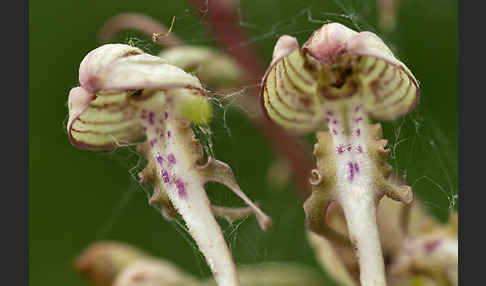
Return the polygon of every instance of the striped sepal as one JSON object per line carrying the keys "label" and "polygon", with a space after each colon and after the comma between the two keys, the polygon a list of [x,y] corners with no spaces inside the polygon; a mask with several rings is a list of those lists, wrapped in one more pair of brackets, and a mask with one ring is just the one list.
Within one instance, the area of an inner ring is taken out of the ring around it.
{"label": "striped sepal", "polygon": [[141,125],[136,117],[136,110],[128,102],[129,93],[98,94],[95,96],[91,96],[92,100],[83,102],[80,106],[78,101],[72,100],[73,92],[71,92],[69,106],[70,104],[70,117],[68,125],[68,130],[71,143],[75,146],[81,149],[100,150],[109,150],[121,145],[132,143],[143,136],[143,131]]}
{"label": "striped sepal", "polygon": [[360,61],[360,65],[358,75],[361,84],[362,94],[364,97],[364,105],[365,109],[370,115],[376,119],[385,120],[390,120],[398,118],[406,114],[414,108],[419,96],[419,91],[415,79],[409,75],[409,71],[405,69],[402,65],[398,66],[390,63],[382,59],[369,56],[363,56]]}
{"label": "striped sepal", "polygon": [[270,118],[277,123],[286,128],[298,132],[304,132],[313,130],[322,122],[324,115],[322,107],[322,99],[318,94],[318,83],[314,77],[308,70],[304,68],[305,60],[300,51],[297,49],[275,63],[267,73],[263,83],[263,95],[264,105],[267,113]]}

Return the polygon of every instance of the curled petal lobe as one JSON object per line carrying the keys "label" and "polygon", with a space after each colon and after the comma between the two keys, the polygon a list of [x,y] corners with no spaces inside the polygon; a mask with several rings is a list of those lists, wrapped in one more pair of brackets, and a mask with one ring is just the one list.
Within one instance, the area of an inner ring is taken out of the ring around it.
{"label": "curled petal lobe", "polygon": [[148,89],[159,89],[157,90],[172,88],[189,88],[199,90],[203,90],[199,79],[187,73],[183,70],[177,67],[167,64],[162,58],[146,54],[141,55],[137,55],[121,58],[107,67],[105,76],[103,80],[103,89],[108,90],[125,90]]}
{"label": "curled petal lobe", "polygon": [[296,39],[289,36],[282,36],[277,43],[274,52],[274,58],[263,79],[262,99],[266,114],[274,121],[284,127],[297,133],[301,133],[314,130],[322,123],[323,117],[323,110],[320,96],[318,94],[318,83],[311,72],[305,68],[306,61],[298,47]]}
{"label": "curled petal lobe", "polygon": [[90,102],[94,99],[94,96],[81,87],[76,87],[71,89],[69,93],[68,104],[69,111],[68,130],[69,131],[73,121],[77,119],[81,113],[83,113],[85,109],[89,107]]}
{"label": "curled petal lobe", "polygon": [[282,35],[278,40],[275,46],[272,57],[272,61],[270,65],[271,66],[278,61],[292,52],[297,49],[299,49],[299,45],[297,39],[293,37],[286,35]]}
{"label": "curled petal lobe", "polygon": [[[73,102],[83,102],[82,109],[75,104],[70,104],[70,117],[68,125],[68,133],[72,144],[80,149],[99,150],[109,150],[119,145],[132,143],[143,136],[142,126],[140,125],[136,116],[136,111],[128,101],[129,94],[125,92],[121,93],[97,94],[97,96],[91,96],[89,102],[85,99],[84,101],[76,100]],[[77,113],[76,108],[79,110]]]}
{"label": "curled petal lobe", "polygon": [[96,49],[89,52],[81,62],[79,70],[79,81],[82,87],[91,93],[95,93],[103,89],[103,84],[107,67],[118,59],[129,55],[140,54],[144,52],[137,48],[128,45],[118,44],[108,44],[99,47]]}
{"label": "curled petal lobe", "polygon": [[89,92],[96,93],[101,91],[108,92],[112,92],[142,89],[162,89],[182,87],[202,90],[202,86],[197,78],[185,72],[181,69],[168,64],[160,57],[145,54],[140,49],[126,45],[118,44],[106,44],[90,52],[83,60],[80,66],[79,79],[81,86]]}

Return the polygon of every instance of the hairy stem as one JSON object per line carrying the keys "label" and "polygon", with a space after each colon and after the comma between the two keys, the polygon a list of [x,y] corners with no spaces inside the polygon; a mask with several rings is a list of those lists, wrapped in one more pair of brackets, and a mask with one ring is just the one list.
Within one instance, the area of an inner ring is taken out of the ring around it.
{"label": "hairy stem", "polygon": [[361,285],[366,286],[377,286],[386,285],[383,256],[380,241],[376,220],[376,204],[375,200],[365,193],[371,192],[368,189],[357,186],[347,190],[340,195],[340,203],[343,209],[352,243],[359,261],[360,269],[360,277]]}
{"label": "hairy stem", "polygon": [[346,103],[330,105],[326,112],[329,131],[326,136],[328,145],[333,149],[327,154],[326,163],[318,163],[321,167],[325,165],[332,166],[334,174],[334,181],[329,187],[342,207],[345,215],[350,238],[359,261],[361,286],[379,286],[386,285],[384,264],[376,218],[376,206],[383,193],[377,183],[382,177],[377,167],[377,159],[373,155],[378,141],[371,139],[368,131],[372,125],[368,124],[367,116],[359,102],[351,100]]}
{"label": "hairy stem", "polygon": [[236,269],[230,252],[220,228],[213,215],[209,200],[204,189],[205,180],[196,167],[197,154],[192,153],[191,144],[195,143],[188,134],[193,131],[187,126],[182,126],[182,121],[176,119],[174,114],[167,109],[165,113],[159,114],[142,111],[141,115],[150,147],[150,153],[156,163],[156,173],[173,206],[182,217],[189,231],[205,258],[215,278],[219,285],[239,285]]}

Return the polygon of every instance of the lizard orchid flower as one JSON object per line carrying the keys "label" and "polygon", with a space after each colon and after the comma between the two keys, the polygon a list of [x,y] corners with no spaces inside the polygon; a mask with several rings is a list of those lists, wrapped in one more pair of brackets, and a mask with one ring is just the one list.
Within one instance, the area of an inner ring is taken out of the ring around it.
{"label": "lizard orchid flower", "polygon": [[[138,151],[147,158],[148,164],[139,175],[142,183],[150,183],[154,185],[154,192],[148,203],[161,208],[165,218],[169,219],[180,214],[220,285],[238,285],[238,279],[233,260],[220,228],[213,215],[236,217],[254,213],[262,229],[266,230],[271,224],[271,220],[243,193],[235,179],[231,168],[226,164],[211,157],[204,164],[201,144],[195,137],[189,122],[204,124],[209,121],[211,114],[210,104],[199,79],[177,67],[166,63],[162,58],[146,54],[141,50],[131,46],[119,44],[106,44],[88,53],[80,65],[79,74],[80,87],[73,88],[70,92],[68,104],[69,110],[69,118],[67,128],[71,143],[80,149],[101,150],[109,150],[125,144],[138,144]],[[211,180],[226,185],[250,207],[237,209],[212,206],[204,189],[205,183]]]}
{"label": "lizard orchid flower", "polygon": [[[273,59],[263,79],[262,98],[264,108],[269,118],[286,129],[300,134],[317,130],[317,142],[314,148],[317,166],[311,173],[312,194],[304,204],[308,226],[315,233],[329,237],[345,245],[353,245],[359,260],[361,285],[386,285],[383,259],[376,219],[376,208],[383,194],[409,204],[413,198],[411,187],[389,180],[393,168],[385,162],[389,150],[384,149],[388,141],[382,139],[381,124],[371,124],[370,119],[392,120],[405,115],[413,109],[419,97],[419,84],[408,68],[396,58],[380,38],[371,32],[357,32],[337,23],[330,23],[315,31],[301,49],[296,39],[287,35],[280,36],[273,53]],[[325,224],[324,218],[328,207],[333,201],[337,201],[344,211],[350,239],[334,231]]]}

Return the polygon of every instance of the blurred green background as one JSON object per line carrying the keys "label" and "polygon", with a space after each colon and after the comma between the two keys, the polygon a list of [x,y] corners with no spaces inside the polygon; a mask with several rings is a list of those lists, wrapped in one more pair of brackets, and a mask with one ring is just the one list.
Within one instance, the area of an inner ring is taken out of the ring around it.
{"label": "blurred green background", "polygon": [[[130,1],[126,0],[30,1],[29,83],[30,97],[29,133],[30,221],[29,267],[30,285],[87,285],[71,268],[72,261],[87,245],[96,240],[112,239],[131,243],[157,256],[167,259],[200,277],[210,274],[203,261],[187,240],[188,236],[174,225],[163,220],[157,211],[148,206],[146,193],[131,175],[139,160],[131,149],[105,153],[99,153],[77,150],[70,145],[65,130],[68,91],[77,84],[79,64],[87,52],[97,47],[97,31],[108,18],[122,12],[143,12],[167,24],[176,15],[174,33],[189,44],[216,46],[196,10],[187,1]],[[395,53],[412,71],[421,84],[422,96],[419,105],[413,113],[402,120],[384,124],[385,134],[392,149],[390,161],[414,189],[416,196],[424,201],[428,209],[443,221],[456,206],[457,180],[457,154],[458,44],[457,1],[443,0],[428,1],[414,0],[401,0],[396,29],[390,33],[384,33],[378,29],[376,1],[324,0],[317,1],[241,0],[241,24],[252,40],[243,44],[254,45],[266,64],[270,62],[273,46],[280,35],[289,34],[297,37],[302,44],[325,20],[338,21],[356,29],[354,22],[362,29],[376,32],[390,45]],[[275,185],[268,182],[268,170],[275,158],[275,154],[256,129],[238,109],[228,108],[224,123],[222,110],[218,110],[212,127],[215,156],[231,165],[241,186],[251,199],[261,202],[264,210],[275,220],[272,229],[265,233],[260,232],[254,217],[232,225],[222,222],[222,227],[230,243],[237,264],[254,264],[279,261],[302,263],[321,271],[305,239],[303,205],[292,185]],[[118,40],[125,43],[132,42],[149,52],[155,52],[159,48],[133,30],[119,34]],[[212,199],[220,204],[241,205],[228,191],[217,185],[208,185],[208,190]],[[309,147],[315,140],[309,136]]]}

